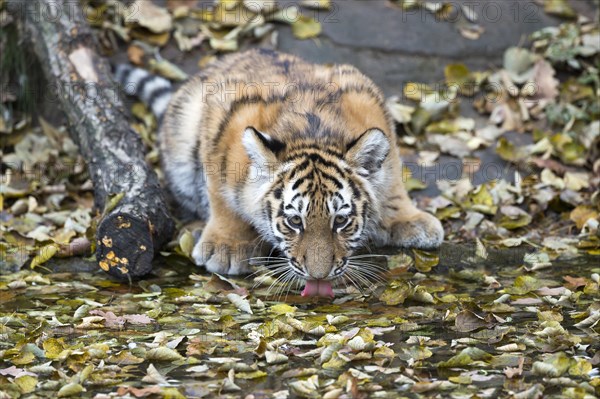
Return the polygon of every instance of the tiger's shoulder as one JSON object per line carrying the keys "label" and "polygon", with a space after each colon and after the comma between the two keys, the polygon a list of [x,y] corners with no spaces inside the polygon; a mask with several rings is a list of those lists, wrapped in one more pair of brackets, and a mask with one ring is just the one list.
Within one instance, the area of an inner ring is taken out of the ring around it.
{"label": "tiger's shoulder", "polygon": [[193,84],[202,85],[205,95],[207,128],[204,133],[208,142],[215,148],[221,143],[228,148],[227,139],[236,140],[236,135],[246,127],[251,126],[268,133],[283,141],[292,141],[317,132],[334,137],[324,137],[351,141],[370,127],[376,126],[393,136],[394,125],[385,109],[385,98],[380,89],[366,76],[353,66],[344,64],[312,64],[292,55],[268,50],[257,49],[225,57],[208,68]]}

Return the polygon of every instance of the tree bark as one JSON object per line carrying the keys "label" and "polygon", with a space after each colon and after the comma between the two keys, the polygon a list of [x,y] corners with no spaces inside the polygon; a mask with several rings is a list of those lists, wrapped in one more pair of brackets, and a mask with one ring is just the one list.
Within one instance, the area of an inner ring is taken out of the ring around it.
{"label": "tree bark", "polygon": [[46,91],[56,91],[55,98],[66,115],[71,135],[78,144],[81,153],[87,162],[94,188],[95,205],[102,214],[96,233],[96,257],[100,267],[112,275],[120,277],[139,277],[149,273],[155,252],[173,236],[174,224],[168,211],[163,191],[159,185],[157,177],[145,161],[143,144],[139,136],[129,125],[126,110],[117,85],[113,81],[109,62],[99,55],[96,39],[82,12],[80,1],[58,0],[7,0],[8,10],[22,22],[26,36],[41,64],[48,84]]}

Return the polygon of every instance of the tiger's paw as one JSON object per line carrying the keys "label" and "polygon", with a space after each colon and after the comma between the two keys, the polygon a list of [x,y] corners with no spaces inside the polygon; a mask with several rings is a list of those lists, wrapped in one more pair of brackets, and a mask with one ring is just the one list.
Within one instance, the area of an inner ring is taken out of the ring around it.
{"label": "tiger's paw", "polygon": [[424,212],[419,212],[416,217],[411,218],[410,220],[398,221],[392,224],[389,231],[390,244],[398,247],[424,249],[434,249],[439,247],[442,243],[444,239],[444,231],[440,221],[431,214]]}
{"label": "tiger's paw", "polygon": [[204,266],[208,272],[233,275],[248,274],[251,270],[248,260],[252,256],[253,250],[252,242],[246,241],[238,241],[225,239],[221,237],[210,235],[205,236],[204,233],[196,244],[192,252],[192,257],[197,266]]}

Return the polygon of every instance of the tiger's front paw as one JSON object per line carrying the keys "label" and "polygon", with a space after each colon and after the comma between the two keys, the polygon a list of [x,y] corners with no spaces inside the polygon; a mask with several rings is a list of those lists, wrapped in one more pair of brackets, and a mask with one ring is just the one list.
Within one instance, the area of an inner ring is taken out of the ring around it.
{"label": "tiger's front paw", "polygon": [[399,247],[425,249],[431,249],[438,248],[444,240],[444,231],[440,221],[431,214],[424,212],[420,212],[417,216],[406,221],[400,221],[393,223],[389,231],[390,237],[390,244]]}
{"label": "tiger's front paw", "polygon": [[200,266],[205,266],[207,271],[220,274],[228,274],[232,275],[247,274],[251,271],[248,260],[252,256],[253,250],[252,242],[230,240],[220,237],[212,235],[205,236],[204,233],[196,244],[192,252],[192,257],[195,263]]}

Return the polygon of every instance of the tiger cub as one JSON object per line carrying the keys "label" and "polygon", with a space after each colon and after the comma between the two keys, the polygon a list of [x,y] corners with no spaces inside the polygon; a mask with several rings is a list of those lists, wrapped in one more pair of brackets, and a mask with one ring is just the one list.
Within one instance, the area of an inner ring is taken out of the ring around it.
{"label": "tiger cub", "polygon": [[332,283],[343,280],[347,271],[361,267],[351,259],[353,254],[367,243],[404,247],[433,248],[441,244],[445,233],[436,217],[415,208],[403,185],[402,171],[394,124],[385,108],[383,94],[370,79],[350,65],[314,65],[294,56],[267,50],[252,50],[223,57],[184,84],[172,97],[166,81],[154,81],[138,69],[117,71],[118,80],[140,84],[136,90],[162,120],[159,135],[161,158],[170,189],[181,206],[208,222],[191,255],[196,264],[205,266],[208,271],[229,274],[243,274],[249,271],[249,259],[259,254],[259,243],[266,242],[283,256],[276,258],[279,272],[305,282],[304,295],[332,295]]}

